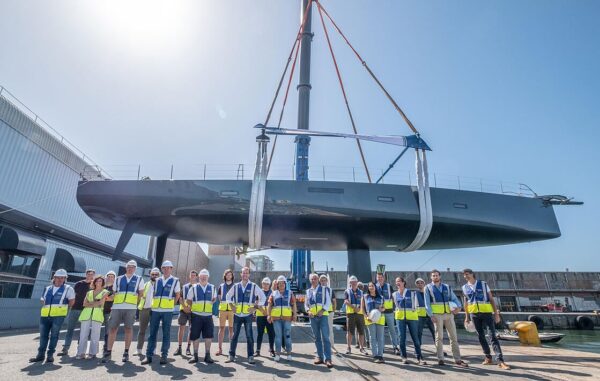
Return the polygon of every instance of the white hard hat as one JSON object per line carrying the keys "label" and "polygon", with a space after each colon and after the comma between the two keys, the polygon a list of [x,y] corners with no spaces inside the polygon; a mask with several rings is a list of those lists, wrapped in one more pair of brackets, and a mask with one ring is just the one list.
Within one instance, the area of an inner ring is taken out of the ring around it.
{"label": "white hard hat", "polygon": [[458,306],[455,302],[449,302],[449,306],[452,311],[453,311],[460,308]]}
{"label": "white hard hat", "polygon": [[426,282],[421,278],[417,278],[415,281],[415,285],[416,284],[420,281],[424,283]]}
{"label": "white hard hat", "polygon": [[127,262],[126,266],[128,267],[130,266],[137,267],[137,262],[135,260],[131,260]]}
{"label": "white hard hat", "polygon": [[369,314],[369,318],[373,323],[378,322],[381,317],[381,312],[377,309],[373,309]]}
{"label": "white hard hat", "polygon": [[67,278],[68,275],[67,274],[66,270],[62,269],[58,269],[54,274],[54,277],[62,277]]}
{"label": "white hard hat", "polygon": [[167,260],[163,262],[161,267],[171,267],[172,269],[173,265],[172,262],[168,260]]}
{"label": "white hard hat", "polygon": [[321,274],[319,278],[320,279],[324,279],[322,278],[327,279],[328,279],[327,275],[325,274]]}
{"label": "white hard hat", "polygon": [[265,277],[264,279],[263,277],[262,283],[265,284],[265,283],[267,284],[271,284],[271,279],[269,277]]}
{"label": "white hard hat", "polygon": [[476,332],[476,328],[474,323],[473,320],[471,320],[467,323],[469,324],[465,324],[465,328],[467,332],[473,333]]}
{"label": "white hard hat", "polygon": [[209,271],[206,269],[202,269],[199,273],[199,275],[204,275],[209,276]]}
{"label": "white hard hat", "polygon": [[160,270],[156,267],[154,267],[150,272],[150,274],[155,273],[160,274]]}
{"label": "white hard hat", "polygon": [[352,275],[349,279],[349,282],[358,282],[358,281],[357,277],[353,275],[353,277]]}
{"label": "white hard hat", "polygon": [[277,278],[278,283],[279,282],[285,282],[287,281],[285,276],[281,275]]}
{"label": "white hard hat", "polygon": [[109,277],[107,276],[112,275],[116,277],[116,273],[115,272],[111,270],[112,271],[107,272],[106,277]]}

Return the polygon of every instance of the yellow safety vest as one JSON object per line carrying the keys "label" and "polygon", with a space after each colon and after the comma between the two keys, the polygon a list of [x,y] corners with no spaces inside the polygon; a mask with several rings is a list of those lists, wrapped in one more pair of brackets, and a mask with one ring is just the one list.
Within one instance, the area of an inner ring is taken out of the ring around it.
{"label": "yellow safety vest", "polygon": [[199,284],[190,286],[193,293],[192,305],[191,309],[192,313],[208,313],[212,314],[212,308],[213,304],[212,300],[214,292],[214,286],[211,284],[207,284],[206,291],[202,291],[202,286]]}
{"label": "yellow safety vest", "polygon": [[[315,290],[309,289],[313,295],[313,298],[308,298],[308,291],[307,294],[309,308],[309,312],[316,316],[319,311],[323,311],[321,316],[328,316],[330,311],[325,310],[323,306],[327,296],[327,288],[319,285]],[[318,295],[319,288],[321,288],[321,303],[318,303],[316,299],[316,295]]]}
{"label": "yellow safety vest", "polygon": [[[364,315],[364,319],[365,323],[367,326],[372,324],[385,325],[385,316],[383,312],[382,311],[381,316],[380,318],[377,322],[373,323],[371,322],[367,319],[369,311],[369,306],[368,297],[372,299],[373,298],[365,294],[364,298],[366,314]],[[385,304],[385,299],[384,302]]]}
{"label": "yellow safety vest", "polygon": [[147,294],[152,286],[152,282],[150,280],[144,285],[144,289],[142,295],[142,296],[139,301],[138,306],[138,310],[143,310],[145,305]]}
{"label": "yellow safety vest", "polygon": [[[360,310],[360,302],[362,298],[363,294],[361,289],[357,289],[358,296],[359,294],[358,298],[354,298],[354,291],[350,288],[346,290],[346,293],[351,304],[350,305],[346,305],[346,314],[353,314],[357,313],[359,314],[363,314],[362,310]],[[354,307],[353,306],[353,305],[357,305],[359,310],[360,311],[356,312]]]}
{"label": "yellow safety vest", "polygon": [[427,316],[427,311],[425,307],[417,307],[417,311],[418,317],[423,317]]}
{"label": "yellow safety vest", "polygon": [[[432,284],[427,284],[431,301],[431,309],[433,314],[447,314],[452,312],[449,305],[450,299],[450,294],[451,290],[449,286],[445,284],[442,284],[442,290],[440,293],[439,289]],[[447,291],[447,299],[444,295],[444,291]]]}
{"label": "yellow safety vest", "polygon": [[406,307],[406,299],[402,301],[402,305],[400,305],[400,301],[397,298],[396,293],[399,293],[399,291],[393,294],[396,295],[393,300],[396,306],[395,313],[395,320],[418,320],[418,313],[415,307],[414,299],[411,291],[405,288],[403,297],[405,297],[407,293],[411,293],[410,303],[410,307]]}
{"label": "yellow safety vest", "polygon": [[184,310],[184,305],[187,301],[187,295],[191,286],[192,287],[196,284],[186,283],[182,288],[182,292],[180,302],[180,312]]}
{"label": "yellow safety vest", "polygon": [[118,276],[113,286],[115,290],[114,305],[123,304],[131,304],[137,306],[138,302],[138,291],[137,293],[139,282],[141,281],[141,277],[135,274],[131,278],[128,282],[125,275]]}
{"label": "yellow safety vest", "polygon": [[[103,306],[99,307],[85,307],[82,311],[79,318],[79,322],[91,320],[99,323],[103,323],[104,319]],[[86,299],[90,302],[98,301],[102,299],[105,295],[110,292],[106,290],[102,290],[94,299],[94,291],[90,290],[86,295]]]}
{"label": "yellow safety vest", "polygon": [[[226,301],[226,296],[227,292],[225,291],[225,287],[226,283],[224,283],[220,285],[220,290],[219,311],[229,311],[231,310],[231,306]],[[232,283],[231,287],[235,286],[236,285]]]}
{"label": "yellow safety vest", "polygon": [[[266,310],[268,302],[268,299],[271,293],[271,290],[265,291],[266,290],[262,290],[266,297],[265,301],[265,305],[263,306],[265,309]],[[264,315],[263,313],[260,309],[256,309],[256,317],[262,317],[266,316],[266,312]]]}
{"label": "yellow safety vest", "polygon": [[377,283],[376,287],[379,288],[384,299],[384,302],[383,307],[387,310],[392,310],[394,307],[394,303],[392,299],[392,291],[391,287],[388,283],[384,283],[384,287],[386,288],[389,298],[390,299],[386,299],[383,292],[383,287],[380,287],[378,283]]}
{"label": "yellow safety vest", "polygon": [[[234,293],[235,311],[236,314],[250,314],[249,308],[254,307],[256,301],[255,290],[256,284],[250,282],[246,285],[245,289],[242,289],[241,282],[233,286],[235,287]],[[249,283],[251,285],[250,290],[250,294],[248,295],[248,299],[246,302],[246,294]],[[241,300],[239,297],[239,292],[242,291]]]}
{"label": "yellow safety vest", "polygon": [[282,318],[285,320],[291,319],[292,315],[292,307],[291,303],[293,295],[290,290],[286,290],[283,295],[278,291],[272,293],[272,298],[271,317],[276,320]]}
{"label": "yellow safety vest", "polygon": [[[154,293],[152,305],[152,309],[167,309],[172,311],[175,305],[174,294],[175,287],[179,281],[177,278],[173,277],[169,278],[165,283],[162,277],[155,282],[154,287]],[[170,287],[168,291],[167,295],[164,295],[164,289],[170,282]]]}
{"label": "yellow safety vest", "polygon": [[467,311],[472,314],[477,313],[493,313],[493,308],[491,303],[490,303],[485,282],[477,280],[475,284],[475,288],[471,287],[468,283],[462,286],[464,296],[468,303]]}
{"label": "yellow safety vest", "polygon": [[43,294],[45,303],[41,309],[41,317],[63,317],[67,316],[68,312],[68,301],[66,297],[68,291],[70,286],[64,284],[57,290],[56,294],[52,294],[53,285],[47,286]]}

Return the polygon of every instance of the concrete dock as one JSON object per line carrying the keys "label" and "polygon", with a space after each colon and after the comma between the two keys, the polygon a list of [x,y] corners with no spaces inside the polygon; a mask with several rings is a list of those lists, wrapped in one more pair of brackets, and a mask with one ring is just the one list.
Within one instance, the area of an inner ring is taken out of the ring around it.
{"label": "concrete dock", "polygon": [[[53,364],[40,363],[30,364],[27,359],[35,355],[38,343],[38,333],[33,331],[0,331],[0,380],[19,380],[42,376],[44,380],[112,380],[124,378],[146,380],[169,379],[173,380],[198,379],[230,379],[234,377],[240,380],[289,379],[374,380],[400,380],[404,379],[419,380],[460,380],[480,378],[499,380],[600,380],[600,354],[580,352],[566,349],[525,347],[512,343],[502,342],[506,362],[514,368],[507,372],[495,366],[482,366],[483,355],[475,335],[466,335],[460,338],[460,343],[463,359],[471,365],[467,370],[450,365],[438,366],[433,353],[434,348],[430,336],[424,336],[424,355],[429,365],[401,364],[399,357],[393,355],[388,344],[385,355],[386,364],[376,364],[353,348],[353,354],[345,356],[345,332],[337,327],[335,331],[336,351],[333,356],[334,368],[330,370],[322,365],[313,365],[315,347],[312,341],[312,334],[309,327],[300,323],[292,328],[293,344],[293,360],[276,363],[269,357],[258,357],[255,365],[249,365],[245,357],[246,347],[244,338],[238,348],[238,357],[235,363],[226,364],[224,356],[214,356],[217,348],[213,343],[213,358],[218,362],[211,365],[203,364],[189,365],[186,356],[176,357],[172,356],[177,344],[171,343],[169,364],[162,366],[156,361],[150,366],[141,366],[138,356],[131,356],[131,362],[125,363],[120,362],[123,346],[122,337],[115,343],[113,361],[102,365],[99,360],[74,360],[76,341],[72,345],[69,357],[56,357]],[[263,355],[267,354],[268,342],[262,346]],[[176,340],[176,326],[174,324],[171,337]],[[57,350],[62,347],[63,330]],[[227,343],[223,345],[225,352],[230,347]],[[409,358],[413,357],[409,344]],[[453,364],[452,359],[448,358],[447,364]],[[132,344],[132,354],[136,344]]]}

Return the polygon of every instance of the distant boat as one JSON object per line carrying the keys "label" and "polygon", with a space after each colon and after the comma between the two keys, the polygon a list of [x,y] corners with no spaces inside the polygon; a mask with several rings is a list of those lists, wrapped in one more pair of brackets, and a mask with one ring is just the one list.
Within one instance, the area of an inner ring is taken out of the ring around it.
{"label": "distant boat", "polygon": [[[559,341],[566,336],[566,334],[558,333],[553,333],[549,332],[547,333],[539,333],[539,338],[542,343],[555,343]],[[517,333],[513,331],[505,331],[505,332],[497,334],[497,337],[502,340],[511,341],[519,341],[519,337]]]}

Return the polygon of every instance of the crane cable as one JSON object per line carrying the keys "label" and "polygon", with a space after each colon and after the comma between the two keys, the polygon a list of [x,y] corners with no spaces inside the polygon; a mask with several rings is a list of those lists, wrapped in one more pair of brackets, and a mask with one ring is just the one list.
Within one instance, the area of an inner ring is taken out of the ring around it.
{"label": "crane cable", "polygon": [[417,135],[419,135],[418,131],[397,103],[376,76],[366,62],[352,45],[338,26],[329,14],[326,9],[322,6],[318,0],[315,0],[320,12],[322,11],[327,17],[343,39],[350,48],[361,63],[389,100],[402,117],[412,131]]}
{"label": "crane cable", "polygon": [[[331,43],[329,35],[328,30],[325,23],[321,6],[319,2],[315,1],[318,9],[321,21],[324,31],[329,49],[336,72],[345,103],[352,126],[354,134],[358,134],[356,126],[351,109],[349,105],[348,99],[340,72],[339,68]],[[364,166],[369,183],[373,183],[366,163],[366,161],[362,147],[362,146],[358,138],[356,141],[359,151],[363,165]]]}

